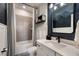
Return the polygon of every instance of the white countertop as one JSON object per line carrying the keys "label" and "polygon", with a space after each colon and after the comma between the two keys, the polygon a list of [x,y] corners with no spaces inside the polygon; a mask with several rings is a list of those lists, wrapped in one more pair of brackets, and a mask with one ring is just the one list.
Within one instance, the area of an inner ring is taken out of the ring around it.
{"label": "white countertop", "polygon": [[53,50],[58,53],[64,56],[79,56],[79,49],[74,46],[63,43],[62,42],[58,43],[57,42],[56,40],[37,40],[37,44],[42,44],[49,48],[49,49]]}

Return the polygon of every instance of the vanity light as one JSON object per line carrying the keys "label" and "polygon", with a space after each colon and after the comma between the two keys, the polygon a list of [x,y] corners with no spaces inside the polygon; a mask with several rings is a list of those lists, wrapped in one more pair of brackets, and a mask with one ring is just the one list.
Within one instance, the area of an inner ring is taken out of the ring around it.
{"label": "vanity light", "polygon": [[53,4],[50,4],[49,8],[51,9],[53,6]]}
{"label": "vanity light", "polygon": [[22,7],[25,9],[27,7],[23,5]]}
{"label": "vanity light", "polygon": [[57,8],[57,6],[54,6],[54,10],[58,9]]}
{"label": "vanity light", "polygon": [[60,3],[60,6],[63,6],[64,4],[65,3]]}

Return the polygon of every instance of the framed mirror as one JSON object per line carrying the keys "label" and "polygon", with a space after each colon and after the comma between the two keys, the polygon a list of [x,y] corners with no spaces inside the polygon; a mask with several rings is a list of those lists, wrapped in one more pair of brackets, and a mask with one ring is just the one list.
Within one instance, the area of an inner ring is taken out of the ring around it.
{"label": "framed mirror", "polygon": [[51,37],[59,37],[70,40],[74,40],[76,26],[77,20],[79,19],[78,16],[79,12],[78,9],[79,11],[78,7],[79,9],[79,4],[73,3],[49,3],[48,6],[48,36]]}
{"label": "framed mirror", "polygon": [[73,23],[74,23],[73,21],[74,17],[74,13],[73,15],[74,11],[74,10],[73,6],[74,7],[73,3],[53,3],[52,6],[51,10],[52,12],[52,32],[57,33],[73,33]]}

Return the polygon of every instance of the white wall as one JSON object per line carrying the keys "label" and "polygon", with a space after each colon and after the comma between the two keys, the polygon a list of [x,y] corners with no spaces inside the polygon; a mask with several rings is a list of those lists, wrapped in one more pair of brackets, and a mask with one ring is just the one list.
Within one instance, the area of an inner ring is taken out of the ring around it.
{"label": "white wall", "polygon": [[46,39],[47,31],[47,5],[48,4],[44,3],[40,5],[38,9],[38,15],[42,15],[40,14],[46,15],[46,21],[44,23],[36,24],[36,39]]}
{"label": "white wall", "polygon": [[77,23],[75,35],[75,39],[74,39],[76,43],[76,47],[77,45],[79,48],[79,20]]}

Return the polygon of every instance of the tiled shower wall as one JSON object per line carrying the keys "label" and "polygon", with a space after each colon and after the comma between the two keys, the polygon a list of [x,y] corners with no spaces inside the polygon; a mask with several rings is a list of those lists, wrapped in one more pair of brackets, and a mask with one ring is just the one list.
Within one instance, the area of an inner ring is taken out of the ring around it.
{"label": "tiled shower wall", "polygon": [[38,9],[38,16],[42,15],[46,15],[46,21],[43,23],[36,24],[36,37],[37,41],[39,39],[46,39],[47,31],[47,5],[48,4],[44,3],[40,5]]}

